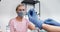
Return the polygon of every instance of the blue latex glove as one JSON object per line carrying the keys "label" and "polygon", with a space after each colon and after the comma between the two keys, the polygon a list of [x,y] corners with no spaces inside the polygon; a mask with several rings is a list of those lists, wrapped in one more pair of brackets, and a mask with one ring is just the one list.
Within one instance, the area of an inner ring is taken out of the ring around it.
{"label": "blue latex glove", "polygon": [[37,16],[38,16],[34,9],[30,9],[28,13],[28,17],[30,21],[34,24],[35,24],[35,26],[41,29],[42,29],[42,25],[43,21],[39,20]]}
{"label": "blue latex glove", "polygon": [[46,24],[57,26],[60,26],[60,23],[59,23],[54,20],[49,18],[50,19],[47,19],[43,22]]}

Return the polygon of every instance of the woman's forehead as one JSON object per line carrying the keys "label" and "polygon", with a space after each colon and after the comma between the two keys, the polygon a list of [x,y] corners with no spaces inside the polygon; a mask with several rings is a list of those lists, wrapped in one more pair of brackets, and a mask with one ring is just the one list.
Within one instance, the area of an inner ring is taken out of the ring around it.
{"label": "woman's forehead", "polygon": [[17,8],[19,9],[26,9],[25,6],[21,6],[19,7]]}

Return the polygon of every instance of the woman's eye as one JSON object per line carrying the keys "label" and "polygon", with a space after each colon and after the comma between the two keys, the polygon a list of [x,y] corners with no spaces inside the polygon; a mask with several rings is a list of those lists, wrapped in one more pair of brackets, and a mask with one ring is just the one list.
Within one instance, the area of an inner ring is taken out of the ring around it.
{"label": "woman's eye", "polygon": [[24,8],[23,11],[25,10]]}
{"label": "woman's eye", "polygon": [[24,10],[23,9],[23,11],[24,11]]}
{"label": "woman's eye", "polygon": [[25,11],[25,9],[19,9],[19,11]]}

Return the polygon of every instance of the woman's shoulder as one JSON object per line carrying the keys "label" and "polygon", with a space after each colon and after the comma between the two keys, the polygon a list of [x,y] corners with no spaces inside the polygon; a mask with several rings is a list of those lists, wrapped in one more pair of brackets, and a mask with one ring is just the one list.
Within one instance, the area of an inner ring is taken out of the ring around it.
{"label": "woman's shoulder", "polygon": [[24,18],[26,19],[24,20],[28,23],[30,23],[29,19]]}
{"label": "woman's shoulder", "polygon": [[9,22],[11,23],[12,22],[13,23],[16,19],[17,18],[12,18],[12,20],[11,18]]}
{"label": "woman's shoulder", "polygon": [[23,18],[27,21],[29,21],[29,19]]}

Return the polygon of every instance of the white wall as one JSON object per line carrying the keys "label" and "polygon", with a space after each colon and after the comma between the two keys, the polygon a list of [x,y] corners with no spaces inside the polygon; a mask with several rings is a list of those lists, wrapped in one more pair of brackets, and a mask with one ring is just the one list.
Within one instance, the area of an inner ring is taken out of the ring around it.
{"label": "white wall", "polygon": [[59,22],[60,20],[60,0],[41,0],[41,19],[43,19],[43,20],[47,18],[52,18],[57,21]]}

